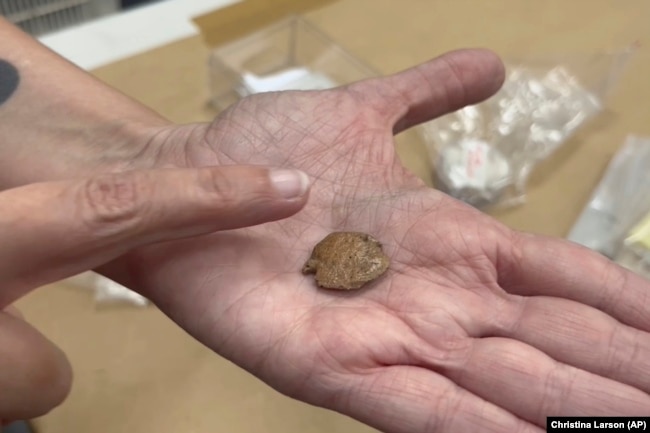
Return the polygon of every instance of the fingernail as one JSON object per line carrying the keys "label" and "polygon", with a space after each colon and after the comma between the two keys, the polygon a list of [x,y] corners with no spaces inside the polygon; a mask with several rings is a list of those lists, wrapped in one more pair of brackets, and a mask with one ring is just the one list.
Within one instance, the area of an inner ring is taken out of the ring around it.
{"label": "fingernail", "polygon": [[271,183],[280,196],[286,199],[291,199],[303,196],[307,191],[310,185],[309,177],[303,172],[298,170],[282,169],[270,171],[270,177]]}

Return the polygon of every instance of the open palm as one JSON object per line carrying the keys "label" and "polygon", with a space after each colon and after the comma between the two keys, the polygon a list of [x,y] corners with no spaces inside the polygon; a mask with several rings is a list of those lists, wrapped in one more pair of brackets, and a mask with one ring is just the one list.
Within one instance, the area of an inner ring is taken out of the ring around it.
{"label": "open palm", "polygon": [[[483,51],[454,52],[396,76],[370,80],[330,91],[265,94],[246,98],[220,115],[211,125],[193,125],[164,130],[151,147],[156,164],[186,166],[249,164],[295,167],[307,173],[313,182],[308,204],[300,213],[282,221],[144,248],[127,255],[128,284],[150,297],[168,315],[206,345],[292,397],[342,412],[387,432],[542,432],[548,415],[650,415],[650,343],[649,284],[584,249],[563,242],[516,233],[471,208],[425,186],[402,167],[394,151],[393,133],[491,95],[504,79],[501,63],[491,54]],[[315,244],[332,231],[362,231],[379,239],[392,263],[382,277],[359,291],[335,292],[317,288],[312,277],[299,272]]]}

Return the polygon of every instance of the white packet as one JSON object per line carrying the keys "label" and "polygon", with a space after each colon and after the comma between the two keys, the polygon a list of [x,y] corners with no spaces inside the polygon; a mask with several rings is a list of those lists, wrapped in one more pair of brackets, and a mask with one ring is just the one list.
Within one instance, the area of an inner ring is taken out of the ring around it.
{"label": "white packet", "polygon": [[91,290],[94,294],[96,303],[101,306],[114,305],[125,305],[139,307],[147,307],[151,302],[141,295],[105,277],[94,272],[89,271],[73,276],[63,281],[71,286],[87,290]]}

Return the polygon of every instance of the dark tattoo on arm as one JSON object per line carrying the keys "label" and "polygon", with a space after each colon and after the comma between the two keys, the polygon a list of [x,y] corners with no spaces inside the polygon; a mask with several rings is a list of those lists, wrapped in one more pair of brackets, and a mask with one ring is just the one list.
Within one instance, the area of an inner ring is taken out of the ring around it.
{"label": "dark tattoo on arm", "polygon": [[4,60],[0,59],[0,106],[9,99],[18,87],[20,81],[20,77],[17,69],[10,63]]}

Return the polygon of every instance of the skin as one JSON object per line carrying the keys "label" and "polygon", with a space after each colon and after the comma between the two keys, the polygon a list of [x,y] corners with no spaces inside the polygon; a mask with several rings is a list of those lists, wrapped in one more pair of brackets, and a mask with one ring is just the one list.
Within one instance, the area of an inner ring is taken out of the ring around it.
{"label": "skin", "polygon": [[[32,418],[46,413],[64,400],[70,390],[72,372],[64,354],[24,320],[10,304],[32,289],[105,263],[138,246],[263,223],[289,216],[302,208],[308,197],[309,180],[304,173],[260,167],[238,166],[173,169],[128,169],[124,162],[132,159],[133,152],[140,152],[153,128],[168,124],[160,117],[76,69],[0,18],[0,42],[0,54],[7,58],[0,62],[0,92],[7,97],[0,104],[0,277],[0,425],[12,420]],[[126,124],[118,119],[123,115],[132,123]],[[47,64],[45,70],[34,65]],[[99,102],[88,106],[89,99]]]}
{"label": "skin", "polygon": [[[648,282],[620,268],[596,254],[563,241],[514,232],[485,215],[426,186],[402,167],[394,151],[393,134],[417,123],[489,96],[499,87],[504,73],[498,58],[485,51],[458,51],[389,78],[370,80],[332,91],[267,94],[248,98],[223,113],[212,124],[169,128],[152,146],[156,154],[142,157],[157,164],[198,166],[249,163],[300,167],[314,180],[309,201],[301,213],[276,223],[139,250],[105,268],[105,272],[140,290],[196,338],[287,395],[346,414],[387,432],[542,432],[546,415],[637,415],[650,413],[649,380],[650,320],[647,311]],[[362,231],[376,233],[391,261],[391,269],[370,289],[344,295],[314,289],[309,277],[298,272],[313,245],[331,231]]]}
{"label": "skin", "polygon": [[[237,209],[258,201],[253,196],[239,204],[236,185],[248,177],[209,176],[219,180],[207,190],[218,193],[220,205],[197,213],[207,219],[183,222],[183,229],[160,239],[161,223],[134,225],[129,217],[120,221],[118,233],[128,233],[116,248],[112,242],[97,249],[93,260],[81,260],[81,252],[57,263],[55,249],[30,268],[28,258],[39,251],[25,251],[23,273],[2,275],[11,288],[6,303],[45,282],[92,266],[145,295],[195,338],[289,396],[345,414],[387,432],[542,432],[547,415],[648,415],[650,411],[650,344],[649,283],[592,252],[566,242],[515,232],[477,211],[427,187],[402,167],[394,151],[393,135],[413,125],[485,98],[497,90],[503,79],[503,66],[493,54],[480,50],[456,51],[405,72],[328,91],[255,95],[240,102],[208,124],[174,126],[67,67],[51,56],[34,49],[34,56],[46,56],[52,67],[77,78],[68,88],[90,90],[133,112],[133,123],[111,128],[118,114],[83,105],[82,94],[56,94],[58,88],[50,86],[52,101],[66,101],[71,111],[56,124],[72,127],[48,136],[48,128],[31,128],[26,136],[38,144],[48,137],[54,143],[75,127],[65,122],[95,113],[87,127],[95,131],[89,143],[63,140],[74,157],[55,157],[50,162],[23,155],[36,170],[17,170],[10,165],[0,175],[5,187],[84,174],[88,167],[109,172],[238,167],[245,164],[300,168],[313,182],[310,194],[290,203],[275,201],[276,219],[265,215],[268,202],[249,210],[251,227],[198,236],[206,232],[230,228],[238,218]],[[314,244],[333,231],[361,231],[375,234],[392,263],[390,269],[369,288],[345,293],[314,289],[312,278],[299,271]],[[71,378],[50,344],[40,337],[28,345],[39,364],[0,366],[0,387],[23,386],[23,416],[41,414],[61,401]],[[7,137],[1,153],[19,141],[20,112],[29,93],[36,94],[41,81],[28,79],[12,98],[14,123],[0,122],[0,133]],[[40,384],[26,385],[21,375],[50,365],[49,384],[62,391],[58,398],[43,399]],[[15,339],[0,350],[11,354],[18,350],[17,330],[0,322],[0,331]],[[237,204],[220,226],[205,227],[226,203]],[[30,207],[14,213],[31,223],[40,201],[35,200]],[[256,226],[255,215],[267,220],[286,218]],[[124,185],[139,185],[142,180],[126,178]],[[151,243],[190,235],[195,237],[163,243]],[[71,217],[64,233],[80,223]],[[15,245],[28,245],[32,239],[26,237]],[[65,250],[74,252],[80,245],[69,245]],[[139,202],[126,200],[128,210]]]}
{"label": "skin", "polygon": [[[20,297],[28,290],[98,266],[138,246],[242,227],[285,217],[301,208],[308,196],[304,191],[289,199],[280,196],[271,184],[268,170],[261,168],[232,166],[192,169],[144,170],[102,175],[80,180],[34,183],[0,193],[0,231],[3,241],[0,250],[0,274],[4,283],[0,295],[0,307],[5,307]],[[46,412],[65,398],[70,388],[71,372],[65,356],[39,333],[27,325],[13,309],[0,315],[0,419],[7,420],[29,418]],[[221,179],[226,179],[247,179],[232,186]],[[266,213],[257,213],[257,206],[266,207]],[[227,199],[226,195],[238,197],[241,202]]]}

